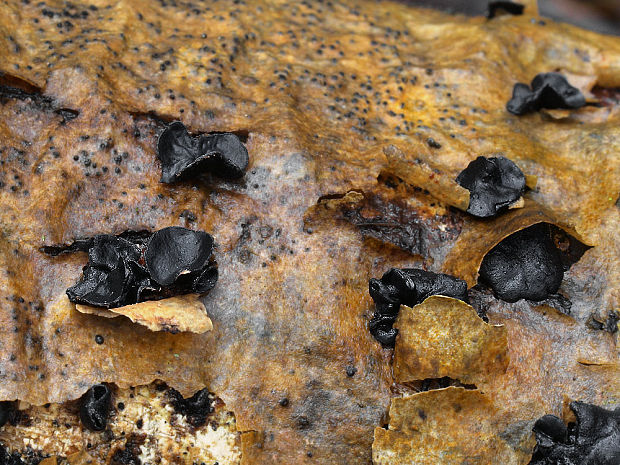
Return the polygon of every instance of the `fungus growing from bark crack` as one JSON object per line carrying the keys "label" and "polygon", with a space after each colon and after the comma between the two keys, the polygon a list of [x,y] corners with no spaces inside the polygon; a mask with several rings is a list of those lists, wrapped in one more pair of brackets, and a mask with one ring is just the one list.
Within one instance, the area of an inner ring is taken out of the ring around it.
{"label": "fungus growing from bark crack", "polygon": [[91,431],[101,431],[105,430],[107,424],[107,420],[111,404],[111,391],[105,384],[98,384],[91,387],[84,395],[81,400],[80,413],[80,418],[83,425]]}
{"label": "fungus growing from bark crack", "polygon": [[375,313],[369,324],[369,329],[374,338],[386,347],[393,347],[397,331],[392,326],[398,315],[398,311],[401,304],[412,307],[422,302],[431,295],[442,295],[467,301],[467,285],[464,281],[449,275],[435,273],[418,269],[400,269],[392,268],[385,273],[380,280],[374,278],[369,281],[369,292],[375,303]]}
{"label": "fungus growing from bark crack", "polygon": [[[140,302],[183,294],[192,293],[204,294],[213,288],[218,278],[218,270],[212,256],[213,239],[208,233],[177,227],[168,227],[156,232],[149,237],[139,236],[126,238],[108,235],[95,236],[92,240],[79,242],[88,245],[89,262],[84,268],[82,278],[73,286],[66,290],[71,302],[107,308],[115,308]],[[75,247],[67,246],[73,251]]]}
{"label": "fungus growing from bark crack", "polygon": [[176,412],[182,414],[192,426],[197,427],[204,425],[208,416],[214,412],[213,401],[213,397],[209,392],[207,388],[198,391],[191,397],[184,399],[180,393],[174,389],[170,389],[168,393],[171,398],[171,402]]}
{"label": "fungus growing from bark crack", "polygon": [[557,293],[563,277],[564,271],[560,254],[550,236],[549,228],[546,224],[540,223],[517,232],[507,237],[486,254],[482,262],[479,272],[481,282],[490,286],[497,297],[508,302],[515,302],[521,299],[526,299],[538,302],[544,300]]}
{"label": "fungus growing from bark crack", "polygon": [[511,15],[522,15],[524,11],[524,5],[522,4],[510,1],[493,1],[488,3],[488,7],[487,18],[491,19],[502,14],[503,12],[507,13]]}
{"label": "fungus growing from bark crack", "polygon": [[469,164],[456,178],[457,183],[470,191],[470,201],[467,212],[477,217],[493,217],[520,198],[525,191],[526,181],[524,174],[515,163],[504,157],[495,157],[487,158],[480,156]]}
{"label": "fungus growing from bark crack", "polygon": [[529,465],[561,464],[566,465],[615,465],[620,463],[620,406],[613,410],[608,410],[598,406],[581,402],[573,402],[569,405],[576,417],[576,424],[570,423],[566,426],[560,418],[553,415],[546,415],[537,420],[533,429],[537,442]]}
{"label": "fungus growing from bark crack", "polygon": [[569,84],[566,78],[558,73],[539,73],[532,81],[531,88],[525,84],[521,83],[515,84],[512,97],[507,104],[506,107],[509,112],[516,115],[522,115],[542,109],[540,108],[553,109],[574,109],[582,107],[586,104],[585,98],[581,91]]}
{"label": "fungus growing from bark crack", "polygon": [[208,171],[219,177],[233,179],[242,177],[249,163],[248,153],[246,148],[238,137],[232,133],[223,133],[205,134],[194,137],[189,134],[182,122],[173,122],[160,135],[157,146],[158,157],[162,165],[162,172],[161,183],[172,183],[202,171]]}

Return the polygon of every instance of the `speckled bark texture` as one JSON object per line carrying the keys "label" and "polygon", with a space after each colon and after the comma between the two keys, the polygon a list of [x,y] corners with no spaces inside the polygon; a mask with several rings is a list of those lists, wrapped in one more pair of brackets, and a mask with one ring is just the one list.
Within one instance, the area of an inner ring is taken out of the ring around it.
{"label": "speckled bark texture", "polygon": [[[528,5],[523,16],[464,18],[387,2],[181,1],[10,1],[0,3],[0,400],[21,400],[37,405],[77,400],[91,385],[106,381],[125,388],[162,380],[186,397],[207,386],[235,413],[244,464],[370,464],[374,427],[385,425],[392,390],[391,349],[382,349],[366,329],[373,310],[367,281],[393,267],[448,272],[474,285],[482,256],[507,235],[541,221],[557,224],[591,247],[565,274],[559,291],[572,301],[571,316],[523,300],[509,305],[482,291],[476,299],[493,324],[505,324],[510,364],[481,401],[507,438],[503,456],[526,464],[531,454],[533,421],[546,413],[560,414],[564,398],[607,406],[619,401],[617,335],[587,327],[590,315],[607,315],[619,307],[620,131],[619,118],[620,40],[540,19]],[[203,300],[214,328],[206,334],[155,333],[124,318],[107,319],[77,312],[65,295],[87,261],[84,253],[47,257],[39,248],[100,234],[157,229],[179,225],[213,234],[219,273],[217,285]],[[232,131],[246,145],[250,161],[245,177],[231,182],[207,173],[175,184],[163,184],[156,140],[168,123],[180,119],[192,134]],[[527,212],[521,221],[516,209],[487,222],[467,216],[468,192],[455,182],[457,175],[478,156],[510,158],[537,185],[525,194]],[[603,98],[603,103],[554,116],[542,111],[518,117],[505,111],[514,84],[557,69],[591,101]]]}

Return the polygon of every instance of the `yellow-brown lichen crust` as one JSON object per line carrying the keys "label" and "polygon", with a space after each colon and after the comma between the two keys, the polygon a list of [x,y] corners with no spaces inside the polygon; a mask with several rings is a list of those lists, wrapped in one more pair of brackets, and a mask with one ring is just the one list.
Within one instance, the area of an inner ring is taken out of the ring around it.
{"label": "yellow-brown lichen crust", "polygon": [[[535,113],[518,118],[504,110],[514,84],[556,69],[587,84],[583,89],[620,86],[620,40],[534,17],[464,18],[387,2],[184,1],[102,0],[79,2],[9,0],[0,4],[0,234],[0,400],[20,399],[35,405],[75,400],[96,382],[114,382],[123,389],[161,379],[187,396],[208,385],[234,413],[241,438],[242,463],[251,464],[370,464],[374,428],[383,422],[390,402],[391,352],[380,347],[366,329],[372,308],[367,283],[391,267],[418,266],[441,272],[448,253],[452,269],[474,280],[477,271],[453,258],[469,250],[476,260],[498,240],[483,234],[488,224],[462,214],[463,194],[453,179],[476,156],[505,155],[538,183],[525,197],[553,216],[547,220],[574,232],[591,247],[567,273],[560,290],[573,302],[572,319],[522,301],[510,305],[485,296],[490,323],[506,326],[510,364],[485,393],[501,423],[515,440],[508,443],[522,461],[531,421],[545,413],[560,413],[564,396],[603,405],[619,401],[617,336],[587,328],[586,321],[593,312],[602,317],[619,307],[620,128],[617,98],[562,115]],[[87,258],[82,254],[47,257],[39,248],[101,233],[159,229],[173,224],[207,231],[214,236],[221,279],[204,301],[214,329],[204,334],[152,332],[123,318],[109,319],[78,313],[63,292],[76,281]],[[154,147],[166,121],[179,119],[193,132],[232,131],[246,141],[251,163],[242,182],[227,182],[208,175],[179,184],[163,185]],[[324,200],[352,191],[363,194],[328,209]]]}

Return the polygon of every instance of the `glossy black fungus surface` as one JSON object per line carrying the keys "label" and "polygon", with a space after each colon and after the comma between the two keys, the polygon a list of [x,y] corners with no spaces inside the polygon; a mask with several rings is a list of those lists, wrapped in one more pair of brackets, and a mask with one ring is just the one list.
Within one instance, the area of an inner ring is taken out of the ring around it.
{"label": "glossy black fungus surface", "polygon": [[506,107],[509,112],[516,115],[523,115],[532,112],[537,111],[542,108],[551,109],[574,109],[582,107],[586,104],[585,98],[580,90],[570,85],[565,77],[558,73],[539,73],[532,81],[531,88],[525,84],[521,83],[515,84],[512,97],[507,104]]}
{"label": "glossy black fungus surface", "polygon": [[616,465],[620,463],[620,406],[613,410],[609,410],[593,405],[581,402],[571,402],[570,407],[576,415],[577,423],[565,425],[561,419],[552,415],[545,415],[536,422],[533,429],[537,442],[529,465]]}
{"label": "glossy black fungus surface", "polygon": [[151,277],[159,284],[163,286],[168,286],[175,282],[182,274],[189,274],[199,272],[206,267],[213,248],[213,238],[208,234],[201,231],[195,231],[180,227],[168,227],[154,233],[148,242],[145,253],[145,261]]}
{"label": "glossy black fungus surface", "polygon": [[143,301],[163,298],[188,293],[206,293],[214,287],[218,278],[218,270],[212,256],[213,246],[213,239],[208,233],[177,227],[168,227],[148,236],[143,234],[118,236],[100,235],[88,240],[81,241],[79,250],[84,250],[86,244],[89,260],[78,283],[67,289],[67,295],[72,302],[108,308],[113,308]]}
{"label": "glossy black fungus surface", "polygon": [[202,171],[207,171],[219,177],[233,179],[242,177],[249,163],[249,156],[246,148],[239,138],[233,133],[225,133],[205,134],[193,137],[188,132],[182,122],[173,122],[161,134],[158,141],[158,157],[162,165],[162,172],[161,183],[172,183],[191,176]]}
{"label": "glossy black fungus surface", "polygon": [[213,400],[207,388],[197,391],[191,398],[184,399],[178,391],[171,389],[168,392],[172,405],[177,413],[184,415],[189,423],[195,427],[199,427],[205,424],[208,416],[214,412]]}
{"label": "glossy black fungus surface", "polygon": [[524,11],[524,5],[519,3],[508,1],[493,1],[488,3],[488,9],[487,18],[490,19],[500,15],[497,13],[505,12],[512,15],[522,15]]}
{"label": "glossy black fungus surface", "polygon": [[217,282],[219,276],[218,272],[218,268],[214,264],[210,264],[205,267],[195,279],[193,283],[193,290],[198,293],[206,293],[212,289]]}
{"label": "glossy black fungus surface", "polygon": [[458,184],[470,191],[470,202],[467,212],[477,217],[491,217],[496,215],[518,199],[524,192],[526,187],[524,174],[515,163],[504,157],[495,157],[487,158],[480,156],[469,164],[455,179]]}
{"label": "glossy black fungus surface", "polygon": [[526,299],[537,302],[544,300],[556,294],[563,278],[564,270],[559,252],[551,238],[548,225],[541,223],[515,233],[506,238],[487,253],[482,262],[479,272],[481,282],[491,287],[497,297],[508,302],[515,302],[521,299]]}
{"label": "glossy black fungus surface", "polygon": [[372,336],[384,347],[394,347],[395,343],[395,339],[398,332],[393,326],[397,316],[392,316],[388,315],[375,313],[375,314],[369,323],[369,330]]}
{"label": "glossy black fungus surface", "polygon": [[80,411],[80,420],[85,427],[92,431],[101,431],[105,430],[111,405],[111,391],[105,384],[98,384],[91,387],[84,395],[81,400]]}
{"label": "glossy black fungus surface", "polygon": [[121,306],[131,301],[132,285],[135,278],[132,272],[132,265],[139,260],[140,252],[138,248],[128,241],[113,236],[101,235],[94,238],[93,245],[88,251],[89,259],[88,265],[84,268],[82,277],[79,282],[67,290],[67,295],[72,302],[100,306],[108,308]]}
{"label": "glossy black fungus surface", "polygon": [[432,295],[443,295],[467,301],[467,285],[464,281],[449,275],[439,274],[418,269],[400,269],[392,268],[385,273],[380,280],[374,278],[369,281],[369,293],[375,303],[375,313],[369,324],[369,329],[374,338],[385,347],[393,347],[397,332],[393,327],[401,304],[411,307],[420,303]]}

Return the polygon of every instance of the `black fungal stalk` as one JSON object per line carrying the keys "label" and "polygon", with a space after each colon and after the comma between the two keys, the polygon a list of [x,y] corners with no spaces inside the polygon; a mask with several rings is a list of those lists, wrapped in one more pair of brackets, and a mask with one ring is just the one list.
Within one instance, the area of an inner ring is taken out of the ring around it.
{"label": "black fungal stalk", "polygon": [[504,13],[512,15],[522,15],[524,11],[524,5],[522,4],[510,1],[493,1],[488,3],[488,9],[487,18],[491,19]]}
{"label": "black fungal stalk", "polygon": [[92,431],[102,431],[106,429],[108,415],[111,407],[111,391],[105,384],[98,384],[91,387],[84,395],[81,400],[80,413],[80,420],[85,427]]}
{"label": "black fungal stalk", "polygon": [[464,281],[449,275],[430,272],[418,269],[400,269],[392,268],[385,273],[380,280],[374,278],[369,280],[369,293],[375,303],[375,313],[369,324],[369,329],[374,338],[385,347],[393,347],[397,332],[393,327],[401,304],[411,307],[420,303],[432,295],[442,295],[467,301],[467,285]]}
{"label": "black fungal stalk", "polygon": [[558,73],[540,73],[531,81],[531,89],[526,84],[520,83],[515,84],[512,97],[507,104],[506,107],[509,112],[516,115],[522,115],[542,109],[540,108],[553,109],[578,109],[586,104],[585,98],[580,90],[570,85],[565,77]]}
{"label": "black fungal stalk", "polygon": [[481,282],[490,286],[497,297],[508,302],[515,302],[521,299],[526,299],[537,302],[544,300],[556,294],[563,279],[564,269],[559,251],[551,238],[548,225],[541,223],[515,233],[506,238],[487,253],[482,262],[479,272]]}
{"label": "black fungal stalk", "polygon": [[496,157],[487,158],[480,156],[469,164],[456,178],[457,183],[470,191],[470,201],[467,212],[474,216],[483,218],[495,216],[521,197],[526,187],[524,174],[515,163],[504,157]]}
{"label": "black fungal stalk", "polygon": [[172,183],[189,177],[203,171],[208,171],[219,177],[230,179],[234,179],[242,177],[249,163],[249,156],[246,148],[238,137],[232,133],[223,133],[205,134],[193,137],[188,132],[182,122],[174,122],[163,131],[158,140],[158,157],[162,165],[162,172],[161,183]]}
{"label": "black fungal stalk", "polygon": [[212,255],[213,247],[213,238],[206,232],[191,230],[179,227],[167,227],[149,236],[135,234],[122,236],[98,235],[90,240],[83,240],[79,243],[88,246],[89,263],[84,267],[82,279],[66,291],[71,302],[109,308],[114,308],[143,301],[163,298],[188,293],[206,293],[214,287],[218,278],[218,271]]}
{"label": "black fungal stalk", "polygon": [[571,465],[616,465],[620,463],[620,406],[613,410],[608,410],[598,406],[581,402],[571,402],[570,407],[575,414],[577,422],[566,425],[561,419],[553,415],[546,415],[537,420],[533,429],[537,442],[529,465],[550,465],[554,464]]}

